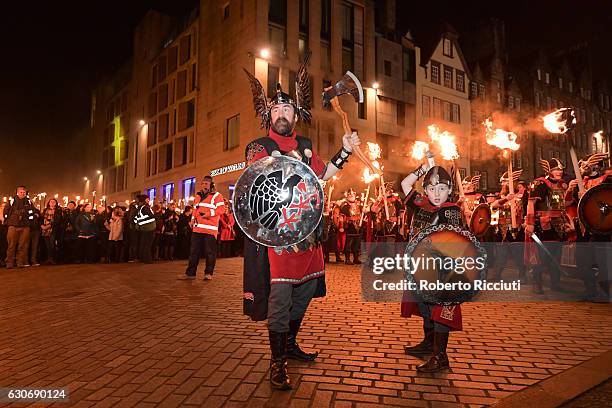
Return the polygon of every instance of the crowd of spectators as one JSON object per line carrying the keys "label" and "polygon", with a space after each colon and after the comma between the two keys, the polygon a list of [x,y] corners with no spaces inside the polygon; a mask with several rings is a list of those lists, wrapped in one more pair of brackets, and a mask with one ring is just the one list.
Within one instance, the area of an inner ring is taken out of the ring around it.
{"label": "crowd of spectators", "polygon": [[[2,203],[0,233],[0,265],[8,268],[36,266],[47,264],[142,262],[147,263],[164,260],[185,259],[189,258],[193,222],[191,205],[179,210],[175,203],[150,203],[149,196],[141,195],[128,206],[106,206],[70,201],[63,208],[55,198],[50,198],[42,210],[32,203],[24,186],[19,186],[12,200]],[[235,224],[231,213],[227,213],[219,222],[218,250],[221,256],[229,257],[241,254],[241,239],[235,240],[240,230]]]}

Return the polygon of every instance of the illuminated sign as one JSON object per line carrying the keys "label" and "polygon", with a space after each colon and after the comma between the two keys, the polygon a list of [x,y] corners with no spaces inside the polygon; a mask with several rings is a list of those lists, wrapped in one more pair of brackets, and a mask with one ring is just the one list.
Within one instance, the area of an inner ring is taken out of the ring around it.
{"label": "illuminated sign", "polygon": [[121,165],[121,144],[124,139],[121,135],[121,123],[120,116],[116,116],[113,120],[114,130],[114,136],[112,144],[114,148],[114,161],[115,165]]}
{"label": "illuminated sign", "polygon": [[244,162],[240,162],[212,170],[210,174],[214,177],[215,176],[217,176],[236,171],[242,170],[246,167],[246,163]]}

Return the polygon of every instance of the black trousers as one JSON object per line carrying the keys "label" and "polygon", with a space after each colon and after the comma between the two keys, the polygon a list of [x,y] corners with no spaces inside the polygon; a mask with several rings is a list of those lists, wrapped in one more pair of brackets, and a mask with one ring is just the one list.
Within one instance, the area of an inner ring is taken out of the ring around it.
{"label": "black trousers", "polygon": [[138,258],[141,262],[148,263],[152,263],[152,248],[153,242],[155,238],[155,231],[138,231],[138,239],[139,237],[138,246]]}
{"label": "black trousers", "polygon": [[205,274],[209,274],[212,275],[215,267],[217,252],[217,242],[216,237],[210,234],[194,232],[191,235],[191,240],[189,262],[186,272],[187,275],[192,276],[196,276],[197,267],[202,254],[204,254],[206,261]]}

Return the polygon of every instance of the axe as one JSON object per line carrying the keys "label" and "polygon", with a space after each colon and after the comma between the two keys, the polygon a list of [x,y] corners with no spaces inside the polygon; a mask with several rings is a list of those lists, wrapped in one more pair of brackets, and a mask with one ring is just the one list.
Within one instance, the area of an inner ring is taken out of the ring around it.
{"label": "axe", "polygon": [[[352,129],[348,121],[348,115],[342,109],[337,98],[341,95],[348,94],[352,96],[357,103],[363,103],[364,97],[363,88],[358,78],[348,70],[341,80],[331,87],[325,88],[323,94],[323,106],[326,107],[332,106],[335,111],[339,114],[342,119],[343,127],[345,134],[352,134]],[[365,155],[358,146],[352,146],[355,153],[360,160],[375,174],[381,174],[381,170],[374,167],[369,159]]]}

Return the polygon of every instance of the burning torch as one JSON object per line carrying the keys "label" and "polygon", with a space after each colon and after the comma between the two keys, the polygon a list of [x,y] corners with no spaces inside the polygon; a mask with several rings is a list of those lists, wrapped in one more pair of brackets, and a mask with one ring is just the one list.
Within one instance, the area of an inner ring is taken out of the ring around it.
{"label": "burning torch", "polygon": [[[561,108],[542,117],[544,128],[554,134],[566,134],[574,128],[576,121],[574,110],[570,108]],[[578,161],[571,135],[565,138],[569,147],[571,159],[576,179],[577,179],[580,195],[584,194],[585,188],[584,183],[579,168]]]}
{"label": "burning torch", "polygon": [[[502,129],[493,129],[493,122],[488,118],[482,123],[485,127],[485,135],[487,143],[500,149],[508,153],[509,158],[508,163],[508,180],[509,194],[514,196],[514,187],[512,157],[512,152],[517,151],[520,147],[520,145],[516,143],[517,136],[515,133],[506,131]],[[518,226],[516,218],[516,204],[513,198],[510,202],[512,228],[514,232],[517,230]]]}
{"label": "burning torch", "polygon": [[446,160],[452,161],[455,172],[460,197],[464,199],[464,193],[461,176],[456,161],[459,157],[454,135],[447,131],[441,132],[438,126],[434,125],[430,125],[428,128],[428,133],[432,142],[437,142],[440,148],[440,153],[443,159]]}

